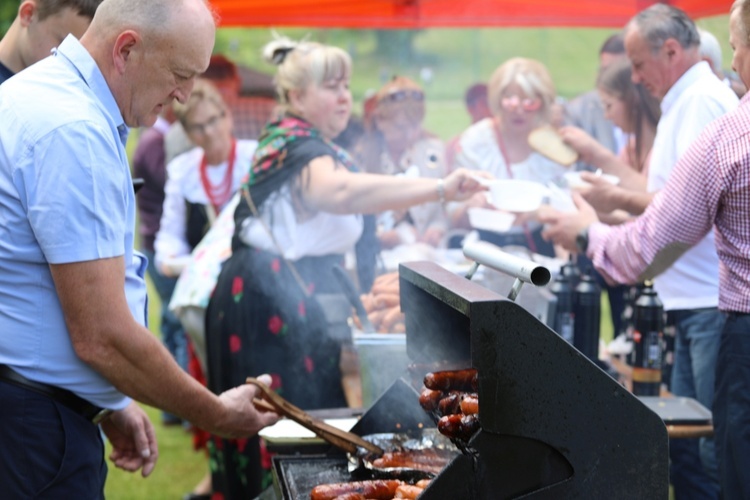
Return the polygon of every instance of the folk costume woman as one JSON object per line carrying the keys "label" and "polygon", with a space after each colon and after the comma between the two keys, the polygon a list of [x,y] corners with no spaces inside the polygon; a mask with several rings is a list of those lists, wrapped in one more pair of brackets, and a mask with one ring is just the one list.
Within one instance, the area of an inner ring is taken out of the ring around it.
{"label": "folk costume woman", "polygon": [[155,242],[156,263],[163,275],[178,276],[194,247],[198,244],[220,212],[237,190],[246,173],[257,144],[254,140],[236,140],[232,133],[232,117],[218,90],[208,80],[198,80],[185,104],[175,103],[175,113],[191,141],[197,147],[176,157],[168,164],[164,206],[159,230]]}
{"label": "folk costume woman", "polygon": [[[260,373],[269,373],[274,380],[273,389],[303,410],[346,406],[339,366],[340,342],[328,335],[327,321],[316,295],[340,292],[332,271],[333,264],[343,264],[343,255],[360,243],[360,249],[371,250],[377,242],[360,242],[364,232],[364,215],[426,202],[465,199],[483,188],[463,170],[443,179],[410,179],[358,173],[347,154],[331,142],[347,126],[352,104],[349,86],[351,59],[344,50],[312,42],[296,43],[283,38],[267,45],[263,57],[279,67],[276,79],[278,95],[287,112],[279,121],[268,124],[262,135],[235,216],[234,252],[224,265],[207,310],[208,385],[215,393]],[[258,438],[246,442],[213,440],[214,490],[229,498],[247,498],[256,495],[263,485]]]}

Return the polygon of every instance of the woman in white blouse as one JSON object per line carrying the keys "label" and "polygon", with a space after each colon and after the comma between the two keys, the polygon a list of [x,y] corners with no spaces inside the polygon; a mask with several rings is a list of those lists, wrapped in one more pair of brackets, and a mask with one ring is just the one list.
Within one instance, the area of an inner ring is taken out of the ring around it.
{"label": "woman in white blouse", "polygon": [[[555,100],[555,89],[548,71],[539,61],[523,58],[511,58],[496,69],[488,82],[488,100],[493,116],[477,122],[461,134],[455,163],[460,167],[488,172],[498,179],[515,179],[539,182],[543,184],[559,181],[567,168],[544,157],[532,149],[528,142],[529,133],[536,128],[549,123]],[[527,247],[539,254],[554,255],[552,245],[542,240],[540,233],[541,226],[536,222],[534,214],[526,214],[518,217],[512,229],[504,234],[480,231],[480,237],[499,245],[519,245]],[[468,227],[467,210],[472,207],[492,208],[483,193],[462,204],[454,204],[449,208],[453,226]]]}
{"label": "woman in white blouse", "polygon": [[185,104],[175,103],[175,113],[190,139],[197,147],[174,158],[167,166],[167,178],[163,213],[155,242],[155,258],[158,269],[166,276],[178,276],[187,262],[193,249],[200,241],[239,186],[242,178],[247,172],[258,141],[235,139],[232,132],[233,124],[231,114],[217,89],[209,81],[201,79],[197,81],[190,96]]}
{"label": "woman in white blouse", "polygon": [[[344,254],[355,247],[360,267],[366,254],[378,250],[373,227],[368,232],[364,214],[403,209],[422,203],[466,199],[483,188],[462,168],[443,178],[414,178],[360,173],[348,153],[331,141],[347,127],[353,101],[349,89],[351,58],[344,50],[308,41],[297,43],[284,39],[269,44],[264,52],[265,59],[277,66],[276,84],[284,115],[265,126],[236,210],[232,256],[224,263],[206,313],[206,340],[209,389],[214,390],[263,372],[272,375],[272,388],[296,406],[306,409],[346,407],[339,364],[342,339],[331,336],[331,327],[320,296],[342,293],[333,273],[334,266],[344,264]],[[215,438],[211,461],[218,464],[213,476],[214,493],[229,498],[253,498],[260,493],[263,472],[258,438],[240,442]]]}

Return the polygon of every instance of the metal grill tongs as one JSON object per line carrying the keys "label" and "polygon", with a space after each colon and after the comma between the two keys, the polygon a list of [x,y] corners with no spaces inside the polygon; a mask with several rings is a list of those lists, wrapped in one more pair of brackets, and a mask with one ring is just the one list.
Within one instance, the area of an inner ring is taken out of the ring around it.
{"label": "metal grill tongs", "polygon": [[269,409],[298,423],[329,443],[350,453],[355,454],[359,446],[379,456],[384,453],[383,449],[363,439],[355,434],[341,430],[313,417],[303,410],[293,405],[270,389],[267,385],[252,377],[247,377],[246,382],[259,388],[262,394],[263,399],[256,398],[254,402],[255,406],[265,410]]}

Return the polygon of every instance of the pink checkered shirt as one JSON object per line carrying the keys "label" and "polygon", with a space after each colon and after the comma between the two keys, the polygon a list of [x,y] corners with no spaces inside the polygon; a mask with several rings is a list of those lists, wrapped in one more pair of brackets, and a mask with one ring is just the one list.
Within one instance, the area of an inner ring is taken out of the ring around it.
{"label": "pink checkered shirt", "polygon": [[659,192],[642,216],[623,226],[608,226],[598,223],[590,226],[588,253],[598,270],[612,281],[623,283],[631,283],[650,278],[667,268],[690,246],[700,241],[714,227],[716,247],[720,262],[719,277],[719,309],[726,311],[750,313],[750,94],[743,98],[738,108],[711,123],[696,140],[677,163],[664,189]]}

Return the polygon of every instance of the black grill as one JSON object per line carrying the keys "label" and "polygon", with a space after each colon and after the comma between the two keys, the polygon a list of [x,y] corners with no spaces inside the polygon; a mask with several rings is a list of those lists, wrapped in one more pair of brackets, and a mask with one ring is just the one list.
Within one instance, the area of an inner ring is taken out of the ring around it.
{"label": "black grill", "polygon": [[[668,436],[662,420],[618,383],[518,304],[427,261],[400,265],[401,307],[406,316],[407,354],[416,366],[427,367],[443,361],[461,368],[473,367],[478,370],[481,430],[472,438],[465,454],[458,457],[435,478],[419,499],[592,498],[668,498]],[[359,435],[388,432],[414,431],[436,425],[418,404],[418,392],[424,372],[404,369],[404,373],[366,413],[352,430]],[[346,470],[347,458],[335,450],[324,456],[273,459],[279,493],[286,499],[309,499],[310,491],[317,484],[355,480]]]}

